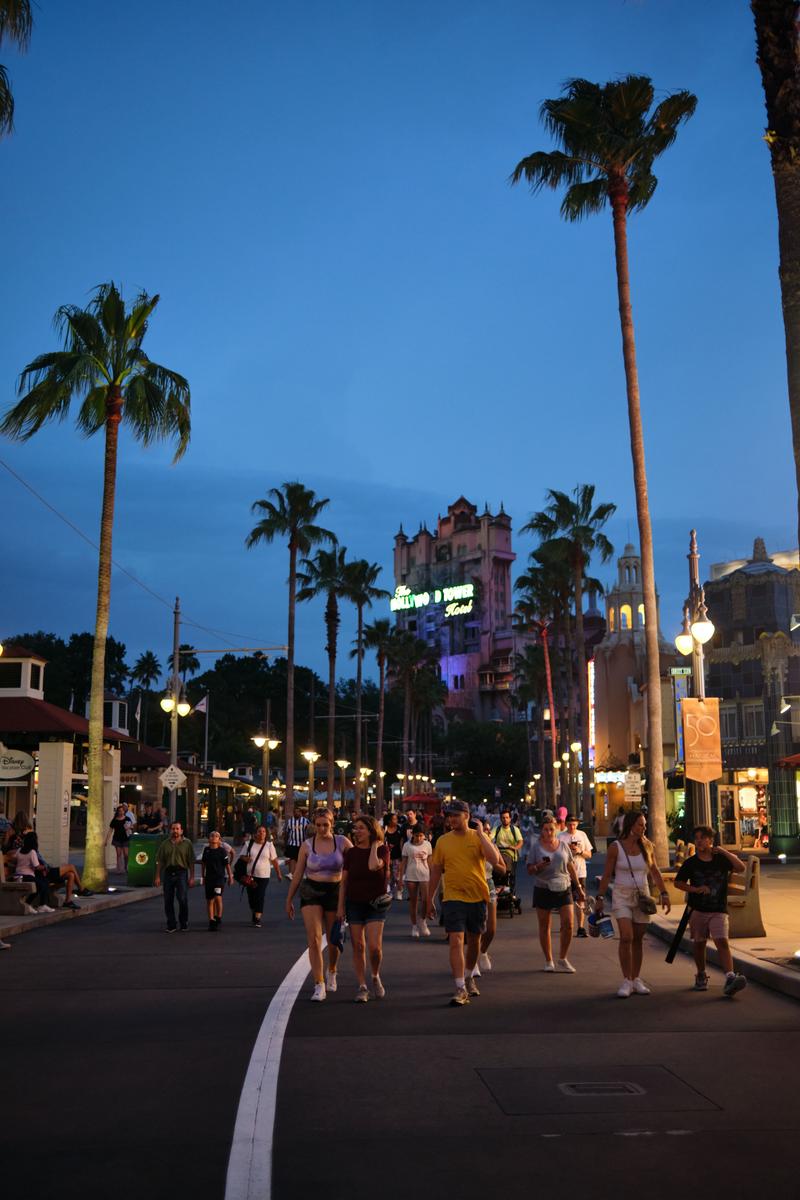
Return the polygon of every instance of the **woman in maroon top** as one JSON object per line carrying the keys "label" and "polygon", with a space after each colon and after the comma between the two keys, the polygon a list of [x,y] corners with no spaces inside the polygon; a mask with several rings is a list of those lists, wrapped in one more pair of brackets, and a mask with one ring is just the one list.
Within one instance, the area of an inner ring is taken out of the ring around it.
{"label": "woman in maroon top", "polygon": [[388,894],[390,862],[390,851],[384,840],[382,829],[372,817],[362,814],[356,818],[353,827],[353,840],[355,844],[344,852],[344,867],[341,880],[337,915],[340,920],[346,916],[351,932],[354,967],[358,984],[356,1002],[365,1003],[370,997],[365,978],[366,957],[365,946],[368,951],[372,975],[373,993],[376,999],[384,998],[385,990],[380,978],[384,922],[391,902]]}

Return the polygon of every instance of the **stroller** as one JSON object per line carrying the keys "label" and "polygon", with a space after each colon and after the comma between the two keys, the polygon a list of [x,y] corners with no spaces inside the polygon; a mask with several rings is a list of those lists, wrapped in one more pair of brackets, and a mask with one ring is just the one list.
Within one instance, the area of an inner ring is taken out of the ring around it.
{"label": "stroller", "polygon": [[511,918],[516,914],[521,915],[521,902],[516,892],[516,861],[512,852],[505,850],[500,851],[506,866],[506,872],[502,873],[496,870],[493,874],[497,895],[497,913],[504,912]]}

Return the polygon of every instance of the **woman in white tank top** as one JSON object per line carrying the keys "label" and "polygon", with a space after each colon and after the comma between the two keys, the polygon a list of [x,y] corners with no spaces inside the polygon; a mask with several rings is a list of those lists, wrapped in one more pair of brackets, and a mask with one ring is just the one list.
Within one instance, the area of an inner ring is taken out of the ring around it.
{"label": "woman in white tank top", "polygon": [[663,880],[654,859],[652,845],[645,836],[646,820],[640,813],[630,811],[625,814],[620,839],[611,843],[608,849],[604,873],[600,882],[596,909],[602,913],[607,886],[613,880],[613,914],[617,921],[619,936],[619,959],[624,979],[616,995],[624,999],[634,994],[649,994],[650,990],[640,977],[643,954],[643,939],[650,916],[640,909],[638,903],[639,896],[649,896],[651,877],[660,891],[660,900],[666,914],[670,911],[670,903]]}

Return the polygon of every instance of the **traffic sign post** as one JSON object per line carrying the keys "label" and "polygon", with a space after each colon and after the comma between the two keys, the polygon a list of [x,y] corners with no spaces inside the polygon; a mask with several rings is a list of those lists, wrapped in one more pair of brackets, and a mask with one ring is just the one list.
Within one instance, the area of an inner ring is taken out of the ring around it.
{"label": "traffic sign post", "polygon": [[174,765],[171,765],[163,771],[159,777],[160,782],[162,786],[172,791],[180,787],[185,786],[187,777],[184,772]]}

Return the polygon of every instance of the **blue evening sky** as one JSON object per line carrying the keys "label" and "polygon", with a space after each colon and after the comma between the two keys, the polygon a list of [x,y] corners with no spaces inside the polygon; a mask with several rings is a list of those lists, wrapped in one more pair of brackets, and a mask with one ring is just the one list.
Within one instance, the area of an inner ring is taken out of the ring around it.
{"label": "blue evening sky", "polygon": [[[757,534],[774,550],[794,546],[794,490],[778,280],[775,208],[750,12],[745,0],[346,0],[143,0],[136,4],[39,0],[32,46],[23,58],[4,48],[17,102],[16,132],[1,144],[0,387],[8,404],[21,367],[56,343],[50,320],[60,303],[85,303],[94,284],[110,279],[163,296],[146,342],[150,355],[188,376],[194,397],[190,453],[173,469],[167,450],[144,450],[122,437],[114,558],[201,623],[263,644],[285,641],[286,547],[244,550],[252,500],[296,477],[332,500],[326,518],[351,553],[381,563],[390,588],[393,534],[434,520],[461,493],[496,510],[502,500],[517,528],[543,503],[545,488],[595,482],[598,497],[619,505],[610,533],[617,548],[637,539],[609,215],[571,227],[560,220],[557,196],[509,188],[507,176],[521,156],[551,145],[538,120],[539,103],[575,74],[602,81],[630,72],[650,74],[660,92],[687,87],[700,98],[696,115],[656,167],[661,182],[648,210],[630,221],[630,248],[662,627],[670,637],[679,626],[690,526],[698,525],[703,570],[714,560],[748,555]],[[94,627],[95,553],[0,469],[5,569],[0,600],[0,634],[39,627],[64,634]],[[27,444],[0,442],[0,457],[93,538],[99,519],[102,447],[65,424],[50,427]],[[150,647],[163,657],[171,641],[170,612],[117,572],[113,581],[111,630],[135,655]],[[299,615],[297,660],[324,669],[322,610],[312,604]],[[184,640],[221,647],[221,638],[187,628]],[[518,538],[519,566],[534,542]]]}

